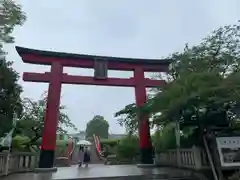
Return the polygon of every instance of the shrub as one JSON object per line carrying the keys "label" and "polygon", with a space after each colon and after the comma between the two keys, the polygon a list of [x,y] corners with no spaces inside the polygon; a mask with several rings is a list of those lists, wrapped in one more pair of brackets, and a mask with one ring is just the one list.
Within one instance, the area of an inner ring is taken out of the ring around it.
{"label": "shrub", "polygon": [[156,152],[160,152],[168,149],[172,149],[176,148],[176,143],[175,132],[174,127],[170,125],[167,125],[162,129],[155,132],[152,138],[154,147],[155,147]]}
{"label": "shrub", "polygon": [[120,139],[104,139],[100,140],[101,147],[108,146],[114,147],[115,146],[119,143]]}
{"label": "shrub", "polygon": [[25,151],[26,149],[27,144],[31,141],[30,140],[28,137],[24,136],[16,135],[18,136],[13,137],[12,142],[12,149],[16,151]]}
{"label": "shrub", "polygon": [[117,146],[117,155],[121,160],[121,158],[123,159],[127,159],[131,160],[139,155],[139,140],[137,136],[128,136],[120,140]]}
{"label": "shrub", "polygon": [[[175,130],[173,125],[169,124],[168,124],[160,130],[156,131],[152,137],[154,147],[155,147],[156,152],[160,153],[158,152],[164,151],[170,149],[176,149],[176,143]],[[201,139],[197,138],[199,137],[198,132],[191,133],[185,132],[182,131],[182,133],[180,139],[180,144],[181,148],[190,148],[194,145],[199,146],[201,146]]]}
{"label": "shrub", "polygon": [[56,144],[55,156],[66,156],[68,152],[68,140],[58,140],[57,139]]}
{"label": "shrub", "polygon": [[106,151],[104,152],[109,155],[116,154],[116,148],[120,140],[118,139],[104,139],[100,140],[100,142],[102,151]]}

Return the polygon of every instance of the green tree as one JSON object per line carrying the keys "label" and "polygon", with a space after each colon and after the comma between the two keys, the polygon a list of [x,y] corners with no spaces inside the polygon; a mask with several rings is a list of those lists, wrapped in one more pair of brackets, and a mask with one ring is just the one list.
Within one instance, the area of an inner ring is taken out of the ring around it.
{"label": "green tree", "polygon": [[[231,122],[226,122],[227,119],[232,120],[235,114],[234,109],[239,105],[239,83],[237,80],[239,75],[240,45],[239,41],[240,29],[238,24],[236,25],[224,26],[215,31],[209,36],[207,36],[199,45],[189,48],[187,44],[183,52],[173,53],[170,58],[172,61],[170,67],[170,72],[168,75],[168,81],[167,85],[157,92],[153,98],[149,99],[144,108],[140,109],[151,116],[153,120],[153,124],[159,125],[163,125],[166,123],[178,121],[181,123],[181,128],[191,125],[191,126],[195,126],[196,130],[201,126],[208,127],[216,125],[217,119],[223,124],[228,124]],[[133,106],[130,108],[126,108],[116,115],[127,115],[135,113],[137,109]],[[136,120],[129,118],[130,122],[124,123],[127,125],[129,124],[137,126]],[[227,114],[232,116],[226,118]]]}
{"label": "green tree", "polygon": [[[37,101],[35,101],[25,98],[23,102],[23,112],[21,118],[17,121],[16,130],[16,134],[21,134],[30,138],[30,144],[35,144],[37,141],[42,135],[42,133],[44,125],[44,120],[45,110],[47,102],[47,95],[48,94],[44,93],[41,99]],[[57,131],[61,133],[66,133],[68,132],[64,129],[67,127],[68,128],[72,128],[75,130],[77,130],[76,126],[72,123],[65,111],[66,107],[62,105],[61,105],[59,109],[59,120],[58,127]]]}
{"label": "green tree", "polygon": [[19,117],[21,113],[21,100],[20,95],[22,91],[21,86],[17,84],[19,78],[18,74],[12,67],[12,61],[7,61],[5,57],[5,53],[3,49],[3,43],[10,43],[14,42],[14,38],[11,34],[13,30],[16,25],[22,25],[26,18],[25,14],[21,11],[21,6],[17,5],[14,1],[8,0],[3,0],[0,5],[0,20],[1,18],[0,25],[0,137],[2,136],[12,128],[13,121],[14,117]]}
{"label": "green tree", "polygon": [[[239,41],[239,37],[240,33],[238,25],[222,27],[212,33],[213,34],[204,39],[201,44],[190,48],[187,45],[183,53],[174,53],[172,56],[172,63],[170,67],[170,72],[169,76],[172,80],[152,99],[148,101],[147,109],[155,118],[155,123],[160,124],[167,121],[178,121],[182,124],[189,125],[202,126],[202,128],[214,126],[217,124],[227,124],[231,123],[226,120],[232,120],[235,113],[234,110],[239,102],[239,83],[237,79],[239,75],[240,50]],[[154,115],[159,112],[161,112],[161,114]],[[227,118],[227,114],[232,116]]]}
{"label": "green tree", "polygon": [[22,90],[21,86],[17,84],[18,79],[19,77],[16,71],[11,67],[12,63],[10,62],[6,62],[4,58],[0,63],[0,137],[1,137],[12,128],[13,121],[15,117],[19,117],[22,109],[21,104],[20,93],[21,95]]}
{"label": "green tree", "polygon": [[[167,85],[160,90],[154,97],[148,100],[144,108],[141,108],[142,113],[148,113],[153,119],[154,124],[165,126],[172,122],[180,124],[180,128],[184,135],[188,135],[188,142],[191,138],[191,142],[201,142],[207,139],[208,135],[214,135],[213,131],[218,130],[218,135],[222,131],[232,133],[240,130],[235,128],[239,126],[240,91],[240,84],[239,80],[240,74],[240,26],[237,24],[221,27],[215,31],[204,39],[199,45],[190,47],[186,46],[183,52],[175,53],[170,57],[171,62]],[[220,178],[223,176],[217,153],[216,143],[210,146],[215,168]],[[133,107],[132,110],[122,111],[124,115],[137,111]],[[128,119],[134,123],[125,123],[126,125],[136,123],[135,119]],[[186,129],[192,129],[191,134],[186,134]],[[211,138],[207,143],[212,143]]]}
{"label": "green tree", "polygon": [[14,42],[14,38],[11,34],[13,31],[16,25],[23,25],[26,19],[25,13],[22,10],[21,6],[14,1],[12,0],[2,0],[0,6],[0,20],[1,18],[0,25],[0,37],[1,43],[5,42],[6,43],[12,43]]}
{"label": "green tree", "polygon": [[126,131],[130,134],[137,132],[138,128],[138,120],[137,113],[139,112],[138,108],[137,108],[135,103],[131,104],[130,104],[126,106],[125,107],[125,108],[121,110],[116,113],[115,112],[115,117],[121,117],[118,119],[118,123],[121,125],[119,126],[125,127]]}
{"label": "green tree", "polygon": [[98,136],[100,136],[100,138],[108,138],[108,134],[109,126],[108,122],[105,120],[103,116],[97,115],[95,116],[94,116],[92,120],[87,123],[86,132],[86,136],[87,138],[91,138],[93,135],[94,134]]}

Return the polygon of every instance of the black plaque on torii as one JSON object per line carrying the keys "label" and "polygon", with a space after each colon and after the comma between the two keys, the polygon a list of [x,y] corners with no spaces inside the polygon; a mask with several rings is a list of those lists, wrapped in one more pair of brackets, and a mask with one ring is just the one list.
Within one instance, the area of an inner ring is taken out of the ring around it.
{"label": "black plaque on torii", "polygon": [[107,79],[108,73],[108,64],[106,59],[100,58],[95,58],[94,63],[94,78],[97,79]]}

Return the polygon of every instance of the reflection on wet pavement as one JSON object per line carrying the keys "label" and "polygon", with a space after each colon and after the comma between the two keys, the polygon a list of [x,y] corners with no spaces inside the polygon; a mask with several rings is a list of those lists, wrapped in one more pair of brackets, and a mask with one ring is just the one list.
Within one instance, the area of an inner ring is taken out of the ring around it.
{"label": "reflection on wet pavement", "polygon": [[58,168],[58,171],[54,173],[30,173],[14,174],[7,177],[3,178],[3,180],[68,180],[96,179],[111,179],[118,180],[122,179],[143,180],[151,178],[152,179],[168,178],[169,176],[174,177],[182,177],[183,175],[182,171],[174,169],[166,168],[139,168],[135,165],[108,165],[92,164],[88,168],[82,167],[80,168],[76,166]]}

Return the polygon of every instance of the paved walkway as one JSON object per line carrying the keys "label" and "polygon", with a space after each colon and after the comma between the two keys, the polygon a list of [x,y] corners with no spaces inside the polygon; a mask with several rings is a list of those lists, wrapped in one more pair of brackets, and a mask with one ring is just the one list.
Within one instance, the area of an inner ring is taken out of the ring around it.
{"label": "paved walkway", "polygon": [[54,173],[45,173],[41,174],[37,173],[27,173],[8,175],[10,176],[0,179],[5,180],[74,180],[93,179],[104,180],[108,179],[121,180],[121,179],[128,180],[135,180],[158,179],[167,179],[169,176],[174,177],[183,177],[183,172],[179,170],[166,168],[139,168],[135,165],[106,165],[92,164],[87,168],[83,167],[79,169],[77,166],[67,167],[58,168],[58,171]]}

